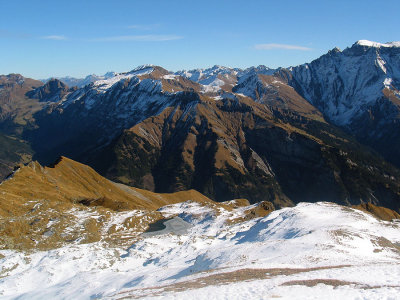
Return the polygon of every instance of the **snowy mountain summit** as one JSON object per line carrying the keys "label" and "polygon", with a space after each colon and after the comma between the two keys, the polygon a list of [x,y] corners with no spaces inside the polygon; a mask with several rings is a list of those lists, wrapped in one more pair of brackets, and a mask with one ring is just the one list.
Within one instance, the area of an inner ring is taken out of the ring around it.
{"label": "snowy mountain summit", "polygon": [[394,42],[380,43],[367,40],[360,40],[356,42],[357,45],[369,47],[374,47],[378,48],[383,47],[400,47],[400,42]]}

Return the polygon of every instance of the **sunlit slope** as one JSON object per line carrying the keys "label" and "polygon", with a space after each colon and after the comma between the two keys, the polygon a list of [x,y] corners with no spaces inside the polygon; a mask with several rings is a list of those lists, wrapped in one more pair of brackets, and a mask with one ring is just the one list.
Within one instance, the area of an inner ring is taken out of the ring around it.
{"label": "sunlit slope", "polygon": [[64,157],[59,160],[53,167],[42,167],[38,162],[32,162],[26,166],[22,166],[7,180],[0,185],[0,240],[1,248],[52,248],[67,242],[89,242],[107,239],[119,242],[122,236],[117,234],[119,230],[127,238],[132,238],[145,230],[149,223],[162,217],[155,209],[165,205],[190,200],[205,204],[212,204],[212,200],[193,190],[185,191],[169,194],[159,194],[114,183],[97,174],[92,168]]}

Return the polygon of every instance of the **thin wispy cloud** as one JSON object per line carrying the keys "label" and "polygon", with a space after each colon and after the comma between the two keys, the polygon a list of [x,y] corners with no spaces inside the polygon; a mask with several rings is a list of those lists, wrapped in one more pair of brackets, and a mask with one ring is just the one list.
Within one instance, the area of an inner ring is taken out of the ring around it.
{"label": "thin wispy cloud", "polygon": [[160,27],[160,24],[136,24],[132,25],[126,26],[127,29],[142,30],[152,30],[157,28]]}
{"label": "thin wispy cloud", "polygon": [[313,49],[306,47],[297,45],[281,44],[271,43],[267,43],[269,44],[258,44],[253,47],[257,50],[290,50],[309,51]]}
{"label": "thin wispy cloud", "polygon": [[90,39],[87,41],[98,42],[127,42],[131,41],[146,42],[150,42],[157,41],[155,42],[163,41],[167,41],[178,40],[183,39],[183,36],[173,35],[125,35],[121,36],[115,36],[96,38]]}
{"label": "thin wispy cloud", "polygon": [[41,37],[41,39],[50,40],[67,40],[67,37],[63,35],[47,35],[49,36],[45,36]]}

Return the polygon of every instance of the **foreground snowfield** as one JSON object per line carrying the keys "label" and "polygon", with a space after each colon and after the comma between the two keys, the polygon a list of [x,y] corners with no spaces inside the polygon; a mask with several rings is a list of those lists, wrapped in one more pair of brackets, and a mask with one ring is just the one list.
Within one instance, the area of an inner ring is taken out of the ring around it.
{"label": "foreground snowfield", "polygon": [[53,250],[27,254],[10,251],[0,251],[3,256],[1,263],[0,295],[6,299],[89,299],[106,298],[111,299],[132,298],[171,299],[259,299],[275,298],[288,299],[398,299],[400,291],[400,223],[379,221],[372,216],[360,211],[330,203],[301,203],[295,207],[278,210],[265,217],[244,221],[239,219],[248,207],[229,211],[222,208],[213,209],[191,201],[167,206],[161,209],[165,217],[178,216],[192,225],[185,235],[166,234],[143,238],[127,249],[111,248],[101,242],[81,245],[71,245]]}

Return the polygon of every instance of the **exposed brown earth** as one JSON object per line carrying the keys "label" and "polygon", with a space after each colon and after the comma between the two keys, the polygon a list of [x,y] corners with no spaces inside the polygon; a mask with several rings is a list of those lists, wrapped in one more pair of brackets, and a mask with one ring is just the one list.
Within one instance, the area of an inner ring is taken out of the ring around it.
{"label": "exposed brown earth", "polygon": [[394,219],[400,219],[400,214],[395,211],[394,210],[383,207],[377,206],[371,203],[362,203],[364,204],[356,205],[352,206],[352,207],[363,211],[369,213],[373,215],[379,219],[387,221],[390,221]]}
{"label": "exposed brown earth", "polygon": [[[274,277],[283,275],[285,276],[327,269],[344,268],[350,266],[346,265],[340,265],[338,266],[319,267],[313,268],[295,269],[287,268],[265,269],[241,269],[236,271],[220,273],[210,275],[169,285],[140,289],[130,290],[119,293],[115,295],[116,299],[135,299],[147,296],[158,296],[168,292],[177,292],[200,288],[211,285],[222,285],[244,281],[269,279]],[[285,285],[294,285],[298,284],[312,286],[321,283],[338,286],[341,285],[353,284],[344,281],[336,280],[331,280],[318,279],[314,280],[292,281],[282,284]]]}
{"label": "exposed brown earth", "polygon": [[101,206],[116,211],[138,209],[155,209],[168,204],[181,202],[190,199],[202,202],[212,202],[208,198],[193,190],[179,193],[162,195],[139,189],[128,187],[122,188],[118,185],[97,174],[92,168],[64,157],[62,157],[58,163],[52,167],[43,167],[36,162],[23,166],[15,172],[11,179],[7,180],[0,185],[0,197],[3,197],[0,211],[1,215],[6,215],[15,214],[19,211],[17,207],[29,200],[41,199],[75,204],[81,204],[87,206]]}

